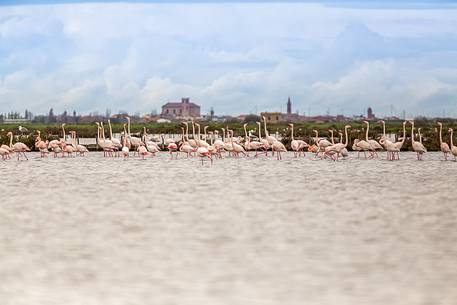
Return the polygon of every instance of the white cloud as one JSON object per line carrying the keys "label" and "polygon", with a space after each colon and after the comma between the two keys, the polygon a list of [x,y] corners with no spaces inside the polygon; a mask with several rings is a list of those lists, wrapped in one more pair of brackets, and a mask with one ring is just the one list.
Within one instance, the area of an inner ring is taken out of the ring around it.
{"label": "white cloud", "polygon": [[[51,107],[58,111],[75,109],[79,111],[112,110],[148,111],[159,108],[166,101],[188,96],[202,105],[204,110],[214,107],[217,112],[234,113],[254,111],[256,104],[258,110],[280,110],[288,96],[292,97],[294,108],[304,110],[311,106],[314,112],[324,112],[329,107],[334,113],[342,108],[349,114],[360,111],[369,105],[386,113],[389,105],[394,104],[409,111],[433,113],[433,105],[440,99],[449,101],[456,97],[457,71],[457,21],[454,10],[392,10],[325,7],[313,4],[151,4],[116,4],[47,5],[41,6],[6,6],[0,12],[0,107],[7,112],[18,105],[36,112],[46,112]],[[439,107],[452,107],[452,102],[443,102]]]}

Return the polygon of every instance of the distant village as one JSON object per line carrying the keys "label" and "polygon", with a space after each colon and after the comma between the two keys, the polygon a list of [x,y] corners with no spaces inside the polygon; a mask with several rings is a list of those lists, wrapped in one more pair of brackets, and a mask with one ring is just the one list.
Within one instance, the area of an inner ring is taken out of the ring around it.
{"label": "distant village", "polygon": [[[290,96],[287,100],[286,105],[286,112],[262,112],[259,114],[241,114],[237,116],[217,115],[212,107],[208,114],[201,114],[201,106],[191,100],[187,97],[183,97],[180,101],[166,103],[162,106],[161,113],[151,113],[143,115],[137,114],[130,114],[123,112],[112,114],[108,109],[104,114],[94,113],[90,113],[86,115],[79,114],[74,111],[70,113],[66,111],[60,114],[55,114],[51,107],[47,115],[35,115],[26,109],[24,114],[13,112],[0,114],[0,124],[16,124],[39,123],[45,124],[60,123],[77,124],[92,123],[108,119],[115,123],[125,122],[125,118],[129,116],[133,123],[169,123],[192,119],[196,120],[212,122],[249,122],[259,120],[259,115],[264,117],[268,123],[281,123],[288,122],[293,123],[308,122],[341,122],[346,121],[369,120],[373,121],[378,119],[370,106],[366,114],[349,117],[342,115],[332,115],[328,114],[324,115],[308,116],[293,111],[293,106]],[[385,120],[397,121],[403,119],[395,116],[382,118]]]}

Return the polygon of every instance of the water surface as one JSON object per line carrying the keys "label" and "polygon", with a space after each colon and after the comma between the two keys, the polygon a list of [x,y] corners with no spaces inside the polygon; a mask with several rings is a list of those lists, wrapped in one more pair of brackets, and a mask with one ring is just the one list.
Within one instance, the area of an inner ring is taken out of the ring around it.
{"label": "water surface", "polygon": [[457,162],[441,162],[441,154],[429,153],[418,163],[413,153],[403,153],[401,161],[369,160],[357,160],[354,155],[342,162],[316,161],[310,156],[295,160],[290,153],[280,162],[271,158],[218,160],[211,166],[196,159],[180,159],[171,161],[165,153],[156,158],[145,160],[101,157],[101,153],[90,153],[87,158],[41,159],[30,153],[31,160],[0,162],[2,176],[0,214],[0,304],[5,305],[68,305],[193,304],[207,305],[346,304],[403,305],[407,304],[454,305],[457,298]]}

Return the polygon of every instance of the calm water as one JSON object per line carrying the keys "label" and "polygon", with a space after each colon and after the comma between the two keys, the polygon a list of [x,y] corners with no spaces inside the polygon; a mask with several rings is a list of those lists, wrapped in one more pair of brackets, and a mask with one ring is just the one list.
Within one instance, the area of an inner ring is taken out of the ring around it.
{"label": "calm water", "polygon": [[293,159],[291,153],[281,163],[270,158],[217,160],[213,166],[201,165],[198,159],[170,161],[165,154],[150,160],[105,158],[98,153],[91,153],[87,158],[39,159],[33,153],[29,162],[0,162],[2,199],[0,206],[0,305],[99,305],[173,304],[186,305],[367,304],[381,305],[438,304],[454,305],[457,301],[457,162],[443,162],[439,153],[428,153],[422,162],[416,162],[414,154],[403,153],[401,162],[350,159],[342,162],[316,161],[309,156],[305,159]]}

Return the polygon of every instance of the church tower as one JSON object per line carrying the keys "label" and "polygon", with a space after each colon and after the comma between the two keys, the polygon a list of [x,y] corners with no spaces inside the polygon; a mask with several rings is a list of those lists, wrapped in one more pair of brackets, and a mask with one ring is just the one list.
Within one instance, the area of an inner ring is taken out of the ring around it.
{"label": "church tower", "polygon": [[287,113],[288,115],[292,114],[292,105],[290,97],[288,98],[287,107]]}

